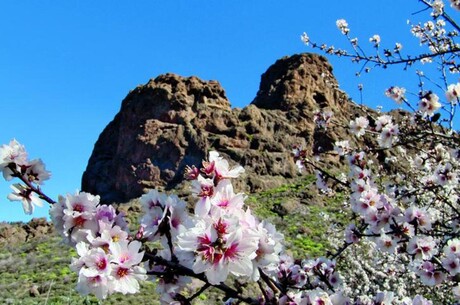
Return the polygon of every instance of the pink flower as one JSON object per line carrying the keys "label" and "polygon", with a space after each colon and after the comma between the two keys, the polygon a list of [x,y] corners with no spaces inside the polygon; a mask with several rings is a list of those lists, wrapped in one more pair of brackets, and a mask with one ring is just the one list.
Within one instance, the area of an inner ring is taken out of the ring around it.
{"label": "pink flower", "polygon": [[144,252],[139,252],[141,245],[141,243],[137,241],[133,241],[129,243],[126,241],[122,241],[117,243],[112,243],[110,246],[110,250],[112,254],[112,258],[111,263],[113,263],[111,276],[112,275],[114,279],[113,284],[113,290],[124,294],[131,293],[136,293],[140,290],[139,281],[147,280],[146,271],[143,267],[138,266],[141,262],[143,258]]}
{"label": "pink flower", "polygon": [[431,262],[427,261],[423,261],[417,268],[416,272],[420,277],[422,283],[429,286],[434,286],[439,284],[443,281],[445,277],[443,273],[439,271],[436,271],[434,266]]}
{"label": "pink flower", "polygon": [[192,268],[195,273],[200,273],[204,272],[211,284],[218,284],[225,281],[229,273],[239,276],[250,276],[253,272],[252,259],[256,258],[256,253],[258,242],[256,235],[250,232],[245,231],[243,235],[243,229],[235,225],[238,221],[230,216],[226,219],[220,219],[216,222],[209,223],[202,219],[198,222],[196,226],[183,234],[178,236],[178,247],[183,251],[188,251],[194,253],[195,259]]}
{"label": "pink flower", "polygon": [[455,238],[456,239],[452,239],[448,240],[447,244],[448,245],[444,246],[443,251],[444,252],[446,256],[453,255],[451,254],[455,255],[460,256],[460,240]]}
{"label": "pink flower", "polygon": [[460,273],[460,259],[457,255],[453,254],[449,255],[442,260],[443,267],[453,276],[459,273]]}
{"label": "pink flower", "polygon": [[211,199],[211,205],[225,210],[238,210],[242,208],[244,204],[244,201],[246,197],[243,193],[236,194],[234,193],[232,183],[228,180],[224,180],[219,183],[215,189],[215,195]]}
{"label": "pink flower", "polygon": [[421,209],[414,206],[410,206],[404,213],[405,220],[409,223],[417,223],[417,227],[423,231],[427,231],[431,230],[431,225],[432,221],[431,220],[430,213],[425,209]]}
{"label": "pink flower", "polygon": [[227,160],[219,156],[219,153],[215,151],[210,151],[209,154],[209,162],[214,164],[214,171],[215,177],[218,181],[222,179],[231,178],[236,178],[245,171],[243,167],[239,165],[230,169],[230,168],[229,164]]}
{"label": "pink flower", "polygon": [[407,247],[407,252],[415,256],[415,259],[419,259],[428,260],[437,252],[436,244],[432,236],[415,236],[409,240]]}

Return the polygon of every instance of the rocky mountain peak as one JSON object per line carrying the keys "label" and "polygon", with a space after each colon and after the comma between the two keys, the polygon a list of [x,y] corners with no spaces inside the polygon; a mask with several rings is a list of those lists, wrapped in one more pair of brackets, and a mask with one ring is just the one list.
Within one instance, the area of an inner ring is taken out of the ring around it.
{"label": "rocky mountain peak", "polygon": [[103,203],[124,202],[141,195],[150,188],[170,189],[184,186],[183,176],[185,165],[199,165],[210,150],[216,150],[246,168],[246,174],[241,181],[241,190],[252,191],[262,190],[283,184],[298,175],[296,167],[291,156],[291,148],[295,144],[330,147],[337,136],[333,131],[328,134],[319,134],[314,130],[313,111],[323,108],[333,109],[338,116],[348,120],[346,112],[350,104],[346,95],[339,90],[330,65],[324,57],[312,54],[300,54],[280,59],[262,75],[260,88],[254,101],[243,109],[236,108],[232,109],[223,89],[217,81],[203,81],[196,77],[183,77],[172,74],[161,75],[132,90],[123,101],[120,111],[99,136],[82,178],[82,190],[101,195]]}
{"label": "rocky mountain peak", "polygon": [[336,90],[338,86],[337,82],[332,74],[332,67],[325,57],[312,54],[298,54],[284,57],[276,61],[262,76],[259,90],[256,97],[252,103],[260,108],[267,109],[279,109],[285,111],[304,108],[310,106],[321,108],[333,106],[337,98]]}

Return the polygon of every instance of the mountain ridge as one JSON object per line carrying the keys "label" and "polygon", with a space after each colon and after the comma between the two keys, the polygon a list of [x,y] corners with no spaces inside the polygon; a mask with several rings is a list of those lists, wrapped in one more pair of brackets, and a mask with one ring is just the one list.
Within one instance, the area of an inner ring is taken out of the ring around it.
{"label": "mountain ridge", "polygon": [[362,113],[339,88],[337,81],[332,73],[332,67],[324,56],[305,53],[284,57],[278,60],[262,74],[260,87],[254,100],[245,108],[232,108],[223,89],[217,81],[204,81],[195,76],[184,77],[169,73],[157,77],[131,91],[123,101],[119,112],[99,136],[82,178],[82,191],[100,195],[103,203],[126,202],[141,195],[152,187],[162,190],[183,189],[185,184],[183,177],[185,166],[199,165],[210,150],[217,150],[223,155],[246,168],[246,174],[239,186],[242,191],[252,192],[269,189],[287,183],[299,175],[291,154],[293,144],[312,148],[312,152],[319,149],[331,150],[335,141],[342,138],[344,131],[333,130],[318,131],[313,120],[314,111],[330,109],[337,120],[346,124],[358,113]]}

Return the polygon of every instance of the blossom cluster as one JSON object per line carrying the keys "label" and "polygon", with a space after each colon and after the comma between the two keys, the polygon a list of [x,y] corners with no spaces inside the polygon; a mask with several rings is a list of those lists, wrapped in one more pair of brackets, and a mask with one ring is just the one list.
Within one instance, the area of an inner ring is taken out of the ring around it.
{"label": "blossom cluster", "polygon": [[[261,273],[268,274],[274,273],[283,247],[281,243],[284,236],[277,232],[274,226],[265,221],[260,222],[252,213],[249,208],[244,209],[245,194],[235,193],[230,179],[238,177],[245,170],[240,166],[231,168],[227,160],[223,159],[216,151],[210,151],[208,160],[203,162],[203,168],[189,167],[186,174],[187,179],[192,180],[191,191],[196,200],[193,216],[185,213],[185,203],[174,196],[166,197],[153,191],[142,197],[141,201],[147,213],[142,219],[141,224],[146,238],[153,240],[161,239],[165,249],[158,253],[165,259],[175,258],[181,265],[191,269],[196,274],[204,273],[208,282],[212,285],[217,285],[225,281],[230,274],[237,277],[243,277],[249,280],[256,281],[260,279]],[[165,278],[165,269],[155,264],[155,271],[164,271],[153,273],[160,276],[159,290],[167,293],[161,297],[163,301],[177,298],[180,291],[187,282],[179,277]],[[169,237],[165,238],[165,232],[169,232]]]}
{"label": "blossom cluster", "polygon": [[[337,178],[333,182],[341,181],[349,190],[348,204],[358,221],[349,225],[344,232],[346,245],[358,244],[364,238],[372,242],[375,249],[401,258],[405,263],[397,268],[401,270],[408,269],[419,278],[421,283],[428,286],[451,286],[453,296],[458,296],[460,289],[455,279],[460,270],[458,248],[458,210],[460,162],[459,148],[455,146],[456,136],[447,134],[441,138],[449,141],[441,141],[437,132],[427,133],[422,140],[414,134],[413,128],[405,124],[418,121],[420,125],[429,123],[416,113],[406,121],[400,121],[404,126],[402,131],[390,115],[386,114],[375,117],[373,112],[365,116],[360,116],[350,122],[349,129],[354,136],[358,138],[367,135],[374,138],[374,144],[368,140],[368,146],[364,148],[353,147],[350,140],[340,140],[335,143],[334,149],[338,156],[347,160],[349,170],[345,180]],[[397,152],[388,154],[384,161],[410,165],[404,172],[382,172],[382,167],[376,159],[386,150]],[[317,178],[317,186],[323,191],[331,192],[331,177],[316,164]],[[314,163],[307,158],[308,152],[297,148],[293,150],[299,169],[303,170]],[[408,154],[408,149],[418,146],[423,148]],[[434,145],[430,150],[424,145]],[[382,183],[383,173],[386,182]],[[316,161],[322,160],[318,156]]]}
{"label": "blossom cluster", "polygon": [[[354,304],[417,305],[434,304],[422,295],[428,295],[438,303],[460,302],[460,190],[459,186],[460,166],[459,136],[452,128],[459,103],[460,83],[449,80],[446,72],[458,73],[457,54],[460,48],[456,40],[460,28],[448,14],[443,0],[421,0],[422,4],[430,9],[430,21],[411,25],[411,32],[428,52],[413,56],[402,54],[402,43],[396,43],[390,48],[381,50],[382,38],[376,33],[368,39],[375,55],[367,55],[352,33],[346,19],[337,19],[336,26],[349,41],[352,51],[314,43],[305,32],[301,37],[302,41],[329,54],[349,57],[355,62],[365,62],[362,71],[371,71],[367,64],[382,67],[403,63],[406,69],[416,63],[438,63],[443,83],[426,91],[424,80],[430,80],[422,71],[416,71],[419,79],[418,100],[411,102],[404,87],[392,86],[383,94],[414,112],[400,112],[398,116],[360,109],[359,114],[346,124],[349,138],[337,139],[331,151],[318,150],[311,161],[309,149],[297,146],[292,152],[299,170],[313,169],[320,192],[333,197],[338,187],[345,199],[344,207],[349,208],[352,220],[345,228],[332,223],[330,236],[331,248],[326,258],[293,258],[284,251],[282,234],[268,221],[257,219],[245,204],[246,194],[234,192],[232,180],[245,172],[241,166],[231,166],[217,151],[212,151],[199,167],[187,167],[186,174],[194,201],[188,203],[175,195],[151,190],[139,199],[143,211],[137,232],[130,233],[123,214],[110,205],[101,204],[98,196],[83,192],[61,196],[56,203],[42,192],[41,185],[51,176],[40,159],[29,160],[24,147],[15,140],[0,147],[0,170],[7,181],[17,178],[22,182],[13,184],[9,200],[21,201],[27,215],[44,200],[52,205],[50,213],[55,227],[67,243],[76,248],[78,256],[72,260],[71,268],[78,274],[77,291],[104,299],[113,293],[129,294],[139,292],[141,281],[154,280],[162,304],[188,304],[200,293],[212,286],[225,293],[224,304],[336,305]],[[333,111],[323,109],[312,114],[312,119],[322,132],[328,133],[334,124]],[[241,291],[228,285],[234,277],[246,282],[257,282],[262,295],[246,297]],[[333,174],[322,159],[323,152],[344,162],[344,167]],[[190,289],[192,277],[204,283],[194,294],[183,290]],[[460,9],[459,1],[450,0],[451,8]]]}
{"label": "blossom cluster", "polygon": [[3,177],[8,181],[14,178],[22,178],[24,183],[16,183],[11,186],[13,191],[7,198],[13,201],[21,201],[25,214],[32,214],[34,210],[35,206],[43,206],[42,202],[35,192],[32,191],[30,187],[36,188],[38,190],[40,185],[50,178],[51,174],[45,168],[45,166],[41,159],[29,160],[26,152],[24,146],[14,139],[7,145],[5,144],[0,147],[0,171],[2,171]]}
{"label": "blossom cluster", "polygon": [[[428,51],[414,56],[401,54],[402,44],[396,43],[394,48],[383,49],[383,57],[380,48],[381,40],[379,35],[372,36],[369,40],[375,48],[375,55],[369,55],[358,43],[358,39],[349,36],[350,30],[347,22],[343,19],[337,20],[337,28],[348,38],[352,51],[334,48],[313,42],[309,37],[309,45],[334,55],[350,57],[353,62],[362,62],[363,66],[360,71],[370,72],[369,64],[385,68],[391,65],[403,64],[405,69],[417,63],[434,63],[441,75],[431,79],[422,70],[417,70],[418,85],[417,100],[411,102],[404,87],[392,86],[384,94],[413,113],[401,111],[396,117],[362,109],[366,113],[351,120],[348,129],[353,137],[338,139],[334,146],[334,150],[341,160],[346,160],[348,171],[332,175],[324,170],[320,155],[310,160],[306,151],[295,149],[293,153],[300,170],[312,168],[317,172],[317,186],[323,191],[331,192],[336,185],[349,190],[346,203],[357,218],[345,229],[345,247],[337,250],[341,253],[349,253],[345,249],[357,244],[374,249],[393,262],[393,270],[418,277],[420,285],[415,288],[406,287],[414,293],[421,290],[423,286],[435,287],[439,294],[433,297],[440,303],[451,303],[460,299],[460,289],[458,284],[459,262],[457,251],[458,243],[459,196],[458,177],[460,173],[459,161],[458,134],[453,130],[458,104],[459,85],[457,80],[452,80],[451,76],[459,72],[458,55],[460,44],[456,41],[460,27],[449,14],[443,0],[422,0],[422,5],[431,10],[430,20],[411,25],[411,32]],[[353,266],[356,270],[375,269],[375,265],[363,260]],[[404,295],[395,286],[393,291],[398,297],[387,303],[404,303]],[[366,145],[359,148],[357,139],[364,138]],[[451,7],[458,9],[458,1],[450,1]],[[353,277],[357,275],[345,268],[345,272]],[[425,81],[434,86],[427,90]],[[343,291],[349,294],[351,285]],[[369,282],[364,281],[364,287],[369,287]],[[438,84],[433,79],[440,79],[442,83]]]}
{"label": "blossom cluster", "polygon": [[142,264],[144,251],[140,251],[141,243],[129,237],[128,229],[122,213],[118,213],[113,206],[99,204],[99,197],[84,192],[80,192],[73,195],[60,196],[58,202],[51,206],[50,215],[56,230],[63,236],[65,241],[75,246],[79,257],[73,260],[71,267],[78,275],[78,283],[76,288],[83,296],[91,293],[102,299],[115,292],[119,292],[125,294],[138,292],[140,288],[139,281],[147,280],[146,271]]}

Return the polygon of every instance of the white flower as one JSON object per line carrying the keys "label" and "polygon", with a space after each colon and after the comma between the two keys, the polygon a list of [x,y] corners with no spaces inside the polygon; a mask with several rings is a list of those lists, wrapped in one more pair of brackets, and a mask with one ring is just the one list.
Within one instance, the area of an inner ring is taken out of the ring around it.
{"label": "white flower", "polygon": [[314,305],[333,305],[333,304],[330,299],[328,294],[324,291],[318,288],[317,289],[308,291],[307,294],[309,302],[309,304]]}
{"label": "white flower", "polygon": [[116,225],[112,227],[113,226],[107,224],[99,223],[100,228],[99,231],[100,236],[96,237],[95,239],[93,235],[88,235],[87,238],[88,242],[94,247],[101,247],[107,249],[109,248],[111,243],[116,243],[128,239],[128,233],[120,228],[120,227]]}
{"label": "white flower", "polygon": [[433,8],[432,16],[436,17],[442,14],[444,9],[444,2],[441,0],[436,0],[431,4],[432,10]]}
{"label": "white flower", "polygon": [[58,201],[59,202],[57,202],[52,205],[51,205],[49,213],[50,213],[50,217],[56,230],[62,235],[65,236],[64,231],[64,210],[66,207],[66,198],[60,195],[59,194]]}
{"label": "white flower", "polygon": [[417,223],[417,227],[423,231],[427,231],[431,230],[431,225],[432,221],[431,218],[431,214],[424,208],[421,209],[414,206],[410,206],[404,213],[404,217],[406,222],[410,223],[415,221]]}
{"label": "white flower", "polygon": [[377,240],[376,245],[377,243],[377,248],[385,252],[392,254],[394,254],[398,245],[397,242],[399,241],[397,240],[391,236],[385,234],[381,234],[381,235]]}
{"label": "white flower", "polygon": [[260,276],[259,269],[260,267],[266,272],[272,272],[276,271],[278,262],[281,260],[279,256],[283,248],[281,243],[284,239],[283,234],[277,232],[275,226],[268,222],[264,220],[258,225],[256,229],[259,236],[259,240],[258,247],[256,251],[257,255],[253,261],[253,273],[251,277],[252,281],[258,281]]}
{"label": "white flower", "polygon": [[336,141],[334,145],[334,150],[340,155],[338,156],[343,156],[347,154],[351,151],[350,145],[348,140],[343,140],[345,141]]}
{"label": "white flower", "polygon": [[420,295],[416,295],[413,300],[412,304],[410,305],[431,305],[434,304],[430,301],[426,299],[422,296]]}
{"label": "white flower", "polygon": [[354,120],[350,121],[349,127],[350,125],[350,130],[355,136],[360,137],[365,134],[365,130],[368,126],[369,125],[369,121],[364,117],[359,117]]}
{"label": "white flower", "polygon": [[112,262],[125,267],[130,267],[139,264],[142,260],[144,252],[138,252],[142,245],[139,241],[131,241],[129,244],[127,240],[123,240],[118,242],[113,242],[110,246],[110,250],[113,256]]}
{"label": "white flower", "polygon": [[23,145],[22,145],[14,139],[10,141],[9,145],[2,145],[0,148],[0,170],[3,171],[3,176],[7,181],[12,179],[12,171],[8,167],[9,164],[14,163],[18,169],[20,165],[27,165],[27,153]]}
{"label": "white flower", "polygon": [[34,209],[34,206],[42,207],[43,203],[42,202],[31,189],[23,185],[19,184],[14,184],[10,186],[14,193],[8,194],[7,198],[12,201],[21,201],[23,206],[24,212],[29,215],[33,213]]}
{"label": "white flower", "polygon": [[[88,234],[96,235],[99,229],[98,221],[96,219],[96,213],[99,202],[99,196],[95,196],[84,192],[78,192],[74,195],[69,194],[65,197],[60,197],[58,206],[52,208],[51,213],[54,223],[58,225],[58,228],[62,230],[62,234],[66,237],[69,237],[69,243],[77,243],[80,241],[85,240]],[[62,216],[62,224],[60,219],[56,219]]]}
{"label": "white flower", "polygon": [[458,99],[460,94],[460,83],[456,83],[458,84],[453,84],[449,85],[447,90],[445,94],[448,101],[452,103],[452,105],[456,105],[458,103]]}
{"label": "white flower", "polygon": [[398,125],[394,125],[390,123],[388,123],[382,130],[378,137],[377,138],[378,143],[380,147],[388,148],[391,147],[397,138],[398,133],[399,135],[399,130]]}
{"label": "white flower", "polygon": [[336,21],[336,25],[337,27],[341,32],[341,33],[345,35],[349,33],[350,29],[348,28],[348,24],[345,19],[340,19]]}
{"label": "white flower", "polygon": [[197,179],[193,181],[191,186],[192,188],[192,195],[199,198],[195,206],[195,215],[202,216],[208,214],[211,208],[211,204],[210,199],[214,194],[215,190],[213,180],[211,179],[204,178],[200,175]]}
{"label": "white flower", "polygon": [[150,190],[149,192],[141,196],[139,200],[142,206],[145,213],[148,213],[162,207],[164,205],[165,195],[160,193],[156,190]]}
{"label": "white flower", "polygon": [[460,256],[460,240],[456,238],[454,239],[452,239],[448,240],[447,244],[443,249],[443,251],[445,254],[447,256],[452,254]]}
{"label": "white flower", "polygon": [[380,44],[381,40],[381,39],[379,35],[376,34],[372,36],[369,40],[369,41],[374,43],[374,46],[378,46]]}
{"label": "white flower", "polygon": [[436,271],[434,265],[429,261],[422,261],[416,268],[416,272],[420,277],[420,279],[422,283],[428,286],[434,286],[439,284],[444,280],[445,276],[442,272],[438,271]]}
{"label": "white flower", "polygon": [[439,97],[435,94],[430,92],[424,96],[423,96],[419,102],[419,109],[423,114],[425,116],[432,116],[436,110],[437,110],[442,106],[439,102]]}
{"label": "white flower", "polygon": [[75,290],[84,296],[92,293],[99,299],[105,299],[111,291],[107,277],[102,276],[94,273],[88,269],[82,269],[79,275],[77,285]]}
{"label": "white flower", "polygon": [[43,181],[50,179],[51,173],[45,169],[45,165],[42,161],[41,159],[36,159],[31,161],[30,161],[26,167],[25,175],[28,180],[28,181],[33,182],[39,184],[43,184]]}
{"label": "white flower", "polygon": [[375,304],[384,305],[392,305],[394,298],[394,292],[390,292],[386,291],[384,292],[379,292],[377,293],[374,301],[375,301]]}
{"label": "white flower", "polygon": [[391,86],[393,87],[391,87],[385,91],[385,95],[390,98],[394,100],[396,103],[400,104],[404,101],[405,97],[404,94],[405,96],[406,89],[401,87]]}
{"label": "white flower", "polygon": [[301,41],[306,45],[308,45],[310,41],[310,39],[305,31],[301,36]]}
{"label": "white flower", "polygon": [[442,260],[443,267],[450,273],[450,275],[454,276],[459,273],[460,273],[460,257],[454,254],[450,254],[452,255],[449,255]]}
{"label": "white flower", "polygon": [[392,117],[389,115],[383,115],[378,117],[375,123],[375,130],[377,131],[381,131],[384,126],[388,126],[387,125],[392,123]]}

